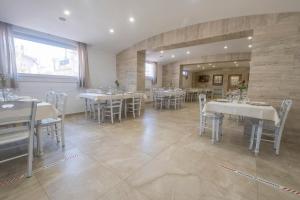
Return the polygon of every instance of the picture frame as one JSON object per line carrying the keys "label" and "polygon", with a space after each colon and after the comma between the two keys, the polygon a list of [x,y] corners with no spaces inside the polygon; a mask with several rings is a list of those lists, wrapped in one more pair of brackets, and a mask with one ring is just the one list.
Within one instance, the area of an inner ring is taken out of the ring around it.
{"label": "picture frame", "polygon": [[218,86],[224,85],[223,84],[223,75],[221,74],[215,74],[217,75],[213,75],[213,85]]}
{"label": "picture frame", "polygon": [[210,76],[208,75],[200,75],[198,79],[198,82],[202,83],[206,83],[209,82]]}

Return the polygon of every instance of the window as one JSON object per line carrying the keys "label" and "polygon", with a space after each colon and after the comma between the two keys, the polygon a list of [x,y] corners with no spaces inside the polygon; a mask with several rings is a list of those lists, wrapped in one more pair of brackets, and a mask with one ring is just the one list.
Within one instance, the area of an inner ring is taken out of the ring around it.
{"label": "window", "polygon": [[154,63],[147,62],[145,65],[145,76],[148,78],[153,79],[155,76],[155,70],[156,64]]}
{"label": "window", "polygon": [[17,72],[20,74],[47,75],[49,75],[75,77],[79,77],[79,68],[78,51],[75,46],[69,46],[64,44],[59,41],[51,40],[45,38],[25,35],[19,34],[15,34],[14,40],[16,57]]}

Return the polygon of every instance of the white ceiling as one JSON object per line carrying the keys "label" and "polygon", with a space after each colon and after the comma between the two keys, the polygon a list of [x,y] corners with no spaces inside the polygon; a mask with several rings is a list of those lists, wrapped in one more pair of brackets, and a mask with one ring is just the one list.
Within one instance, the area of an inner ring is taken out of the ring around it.
{"label": "white ceiling", "polygon": [[183,70],[188,71],[194,72],[198,71],[211,70],[223,68],[230,68],[234,67],[237,68],[246,67],[250,67],[250,65],[249,61],[240,61],[236,62],[237,61],[233,62],[227,62],[209,63],[203,63],[195,64],[191,65],[183,66]]}
{"label": "white ceiling", "polygon": [[[146,57],[146,61],[158,62],[162,64],[165,64],[182,60],[197,58],[203,56],[221,54],[228,53],[232,53],[251,52],[251,50],[248,46],[252,42],[246,38],[243,38],[239,39],[231,40],[219,42],[200,45],[188,47],[169,50],[164,51],[163,53],[157,52],[147,52]],[[225,46],[229,47],[226,49],[224,49],[224,45]],[[190,54],[186,54],[189,50]],[[173,55],[176,57],[172,58],[172,56]]]}
{"label": "white ceiling", "polygon": [[[10,23],[48,33],[94,45],[100,49],[116,53],[123,49],[128,47],[139,41],[160,33],[174,29],[197,23],[224,18],[249,15],[280,12],[295,11],[300,11],[300,0],[0,0],[0,20]],[[64,9],[68,9],[72,12],[65,23],[57,19],[64,14],[62,14]],[[133,16],[137,19],[133,25],[128,22],[129,16]],[[108,30],[111,28],[115,28],[115,34],[111,35]]]}

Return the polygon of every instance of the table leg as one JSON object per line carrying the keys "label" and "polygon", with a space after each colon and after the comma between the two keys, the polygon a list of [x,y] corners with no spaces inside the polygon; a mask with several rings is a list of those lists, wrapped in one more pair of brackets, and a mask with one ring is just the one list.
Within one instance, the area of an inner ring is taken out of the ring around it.
{"label": "table leg", "polygon": [[98,123],[101,124],[101,115],[100,114],[101,110],[100,103],[97,104],[98,114]]}
{"label": "table leg", "polygon": [[85,117],[87,120],[88,116],[87,114],[88,106],[88,101],[85,97],[84,102],[85,100]]}
{"label": "table leg", "polygon": [[258,155],[259,151],[260,144],[261,140],[263,125],[263,120],[259,120],[259,121],[257,129],[256,142],[255,155]]}
{"label": "table leg", "polygon": [[214,116],[212,120],[212,136],[211,136],[212,138],[211,141],[213,145],[215,143],[215,139],[216,125],[216,116]]}

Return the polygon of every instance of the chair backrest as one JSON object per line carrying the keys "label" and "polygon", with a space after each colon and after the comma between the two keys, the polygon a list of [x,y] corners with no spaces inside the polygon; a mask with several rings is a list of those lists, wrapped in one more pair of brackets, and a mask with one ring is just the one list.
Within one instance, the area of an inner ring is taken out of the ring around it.
{"label": "chair backrest", "polygon": [[56,104],[55,106],[56,108],[60,113],[62,117],[63,118],[64,118],[66,109],[67,97],[68,97],[66,93],[61,93],[57,92],[56,95]]}
{"label": "chair backrest", "polygon": [[109,106],[114,107],[119,107],[117,108],[121,107],[120,108],[122,107],[122,103],[123,99],[121,95],[110,95],[109,101],[108,102]]}
{"label": "chair backrest", "polygon": [[45,101],[55,106],[56,104],[56,95],[55,91],[51,90],[46,93],[46,97]]}
{"label": "chair backrest", "polygon": [[217,97],[222,98],[223,98],[224,94],[223,96],[223,88],[213,88],[213,98]]}
{"label": "chair backrest", "polygon": [[95,93],[99,94],[104,93],[104,91],[100,89],[87,89],[86,92],[89,93]]}
{"label": "chair backrest", "polygon": [[292,100],[285,99],[282,103],[280,108],[279,113],[280,123],[279,130],[278,130],[280,135],[281,135],[284,129],[285,124],[287,117],[292,105]]}
{"label": "chair backrest", "polygon": [[[36,102],[28,101],[8,101],[4,102],[0,102],[0,135],[9,133],[14,132],[17,130],[25,129],[30,130],[32,134],[33,133],[37,104]],[[17,125],[19,126],[14,126]]]}
{"label": "chair backrest", "polygon": [[206,103],[206,95],[204,94],[200,94],[199,97],[199,105],[200,113],[202,113],[204,106]]}

